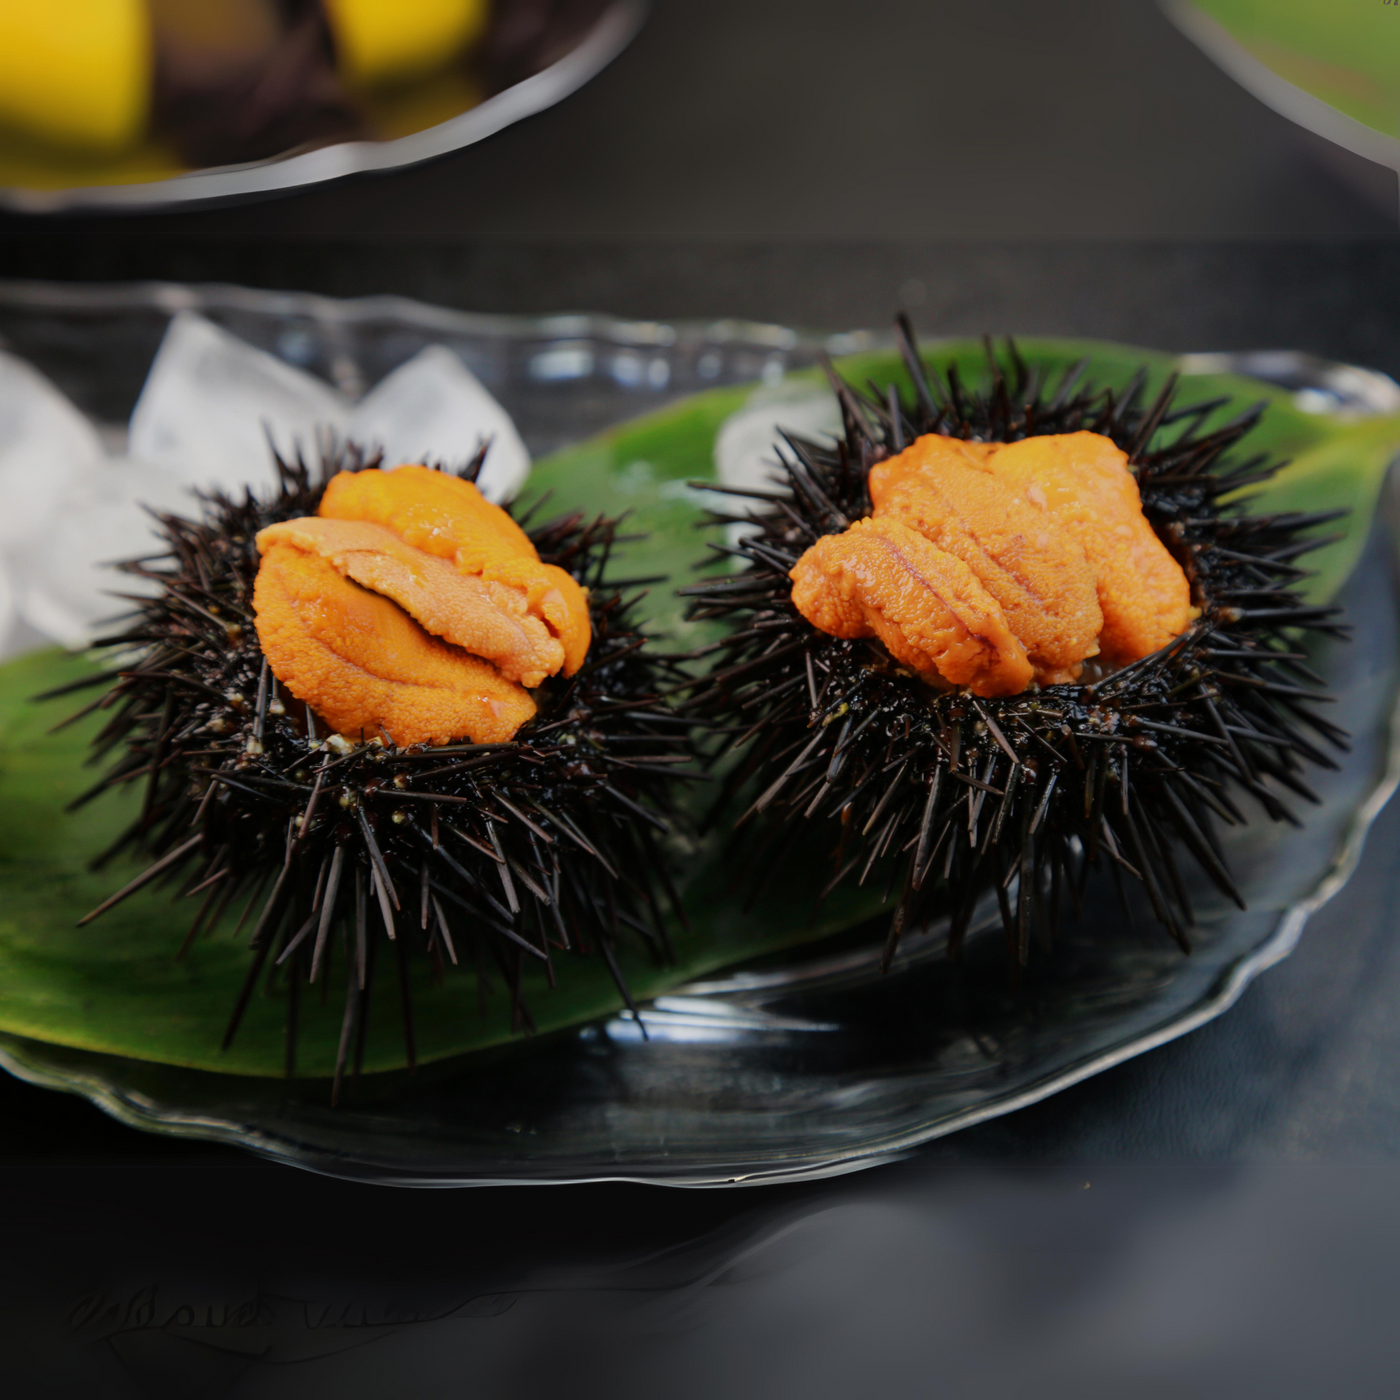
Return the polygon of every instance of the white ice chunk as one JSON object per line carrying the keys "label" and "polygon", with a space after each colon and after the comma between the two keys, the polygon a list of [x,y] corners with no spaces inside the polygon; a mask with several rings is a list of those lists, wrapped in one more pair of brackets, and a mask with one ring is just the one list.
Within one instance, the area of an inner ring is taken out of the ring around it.
{"label": "white ice chunk", "polygon": [[73,479],[104,461],[103,443],[91,423],[54,385],[24,360],[0,353],[0,550],[42,535],[56,507]]}
{"label": "white ice chunk", "polygon": [[82,474],[62,499],[43,536],[14,551],[17,612],[35,629],[69,648],[82,648],[103,630],[103,623],[129,610],[130,604],[111,596],[112,591],[138,594],[152,591],[142,580],[114,570],[111,563],[161,552],[156,523],[143,507],[189,516],[197,508],[187,484],[166,468],[125,458],[113,458]]}
{"label": "white ice chunk", "polygon": [[[815,438],[839,435],[842,427],[840,409],[832,393],[807,383],[790,381],[778,385],[756,388],[743,407],[724,422],[715,440],[714,455],[716,474],[723,484],[752,489],[773,488],[778,470],[779,431],[785,430],[797,436]],[[742,500],[728,500],[726,509],[737,514],[745,508]]]}
{"label": "white ice chunk", "polygon": [[528,473],[531,459],[510,416],[450,350],[431,345],[387,376],[356,407],[324,382],[253,347],[193,312],[180,312],[170,323],[131,419],[129,445],[133,456],[165,468],[192,485],[235,490],[245,485],[266,489],[276,483],[267,437],[284,453],[300,448],[308,457],[315,453],[318,435],[327,432],[384,450],[389,465],[428,460],[456,466],[471,458],[481,440],[492,442],[480,483],[486,496],[499,502],[514,494]]}
{"label": "white ice chunk", "polygon": [[246,485],[270,489],[276,480],[267,437],[285,454],[299,446],[309,458],[315,451],[317,431],[331,430],[344,437],[350,421],[350,408],[343,396],[321,381],[248,344],[193,312],[181,312],[171,320],[130,421],[129,449],[133,457],[164,468],[192,486],[234,491]]}
{"label": "white ice chunk", "polygon": [[528,474],[532,460],[511,418],[453,352],[442,346],[430,346],[383,379],[354,410],[350,425],[351,436],[365,446],[383,447],[387,466],[408,462],[437,462],[454,469],[471,458],[482,440],[491,443],[478,484],[486,498],[499,503],[513,498]]}
{"label": "white ice chunk", "polygon": [[[842,429],[840,407],[832,394],[809,383],[788,381],[759,387],[747,399],[744,406],[722,424],[713,449],[716,474],[723,484],[750,489],[770,489],[781,483],[778,455],[781,431],[812,439],[839,435]],[[731,515],[752,514],[763,502],[739,497],[723,497],[718,508]],[[730,524],[725,533],[731,548],[756,531],[755,525]]]}
{"label": "white ice chunk", "polygon": [[315,452],[318,432],[383,446],[391,463],[428,460],[456,466],[469,458],[483,439],[493,441],[481,482],[487,495],[498,501],[513,495],[529,471],[529,456],[508,414],[448,349],[432,346],[391,374],[356,408],[328,385],[251,346],[203,318],[185,311],[171,320],[130,423],[127,457],[108,458],[94,426],[53,386],[24,361],[0,354],[0,645],[19,619],[69,648],[84,646],[127,606],[111,592],[141,593],[141,581],[112,570],[111,563],[158,551],[153,522],[141,506],[191,516],[200,511],[190,488],[269,489],[275,482],[267,434],[282,451]]}

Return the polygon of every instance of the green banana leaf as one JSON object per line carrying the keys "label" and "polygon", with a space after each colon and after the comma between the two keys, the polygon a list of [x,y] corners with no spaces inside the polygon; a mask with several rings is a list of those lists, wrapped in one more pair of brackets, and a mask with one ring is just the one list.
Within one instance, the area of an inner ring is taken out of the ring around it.
{"label": "green banana leaf", "polygon": [[[232,919],[176,958],[192,910],[161,890],[143,891],[84,929],[75,922],[136,871],[132,865],[91,872],[86,863],[131,819],[131,797],[109,794],[69,815],[64,806],[94,780],[84,761],[91,722],[49,732],[73,702],[33,703],[29,697],[89,671],[91,661],[48,649],[0,666],[0,1031],[100,1052],[239,1075],[282,1075],[285,1004],[282,987],[262,985],[230,1050],[219,1051],[223,1029],[249,960],[245,938],[233,936]],[[527,486],[526,502],[549,495],[545,508],[630,514],[642,534],[618,563],[626,575],[667,575],[648,595],[649,625],[668,649],[691,649],[709,635],[684,619],[673,589],[693,580],[709,535],[698,526],[713,497],[685,483],[714,479],[713,450],[718,429],[757,392],[746,385],[697,395],[539,462]],[[1318,600],[1336,593],[1361,549],[1385,468],[1400,447],[1400,417],[1345,424],[1299,411],[1287,393],[1225,376],[1194,376],[1184,386],[1192,400],[1228,394],[1236,401],[1221,417],[1263,397],[1271,408],[1250,446],[1293,460],[1250,504],[1261,510],[1349,509],[1342,538],[1319,553],[1310,591]],[[675,963],[660,969],[639,955],[623,958],[625,976],[641,1000],[708,971],[845,929],[878,913],[883,891],[843,891],[818,904],[810,875],[776,884],[749,909],[726,840],[718,836],[673,850],[691,926],[672,926]],[[417,959],[412,990],[420,1061],[441,1060],[511,1040],[509,1001],[499,986],[483,999],[471,975],[453,971],[435,985]],[[599,960],[562,961],[557,988],[527,981],[527,1000],[541,1034],[618,1010],[622,1000]],[[1027,340],[1020,348],[1030,362],[1053,375],[1084,355],[1094,380],[1121,385],[1142,364],[1160,384],[1175,366],[1170,356],[1110,345]],[[333,1070],[343,989],[333,968],[325,1004],[303,996],[297,1074],[323,1077]],[[389,1071],[403,1066],[398,989],[390,959],[381,972],[371,1010],[366,1072]],[[853,381],[906,382],[896,356],[877,351],[841,362]],[[984,362],[980,345],[957,343],[938,348],[937,360],[955,359],[966,379],[976,382]],[[823,392],[818,374],[793,376],[783,392]],[[818,845],[797,866],[824,868],[830,853]]]}

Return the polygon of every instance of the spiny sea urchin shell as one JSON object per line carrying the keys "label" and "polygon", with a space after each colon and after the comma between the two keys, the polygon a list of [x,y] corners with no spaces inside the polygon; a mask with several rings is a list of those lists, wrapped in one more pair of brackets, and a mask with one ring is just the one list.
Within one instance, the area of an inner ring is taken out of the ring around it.
{"label": "spiny sea urchin shell", "polygon": [[[329,480],[338,472],[375,468],[380,462],[349,446],[324,452],[314,472],[302,459],[276,461],[282,489],[270,498],[208,496],[201,520],[157,516],[168,552],[121,566],[155,588],[138,599],[130,627],[98,643],[116,656],[120,670],[101,672],[67,688],[107,687],[84,711],[112,711],[94,742],[94,758],[115,757],[104,777],[77,804],[115,787],[143,786],[140,814],[95,865],[132,851],[153,863],[86,917],[91,920],[152,880],[203,898],[184,945],[237,909],[239,930],[250,925],[250,967],[225,1035],[228,1045],[260,976],[286,974],[288,1074],[294,1072],[299,988],[326,978],[339,946],[350,968],[334,1087],[363,1058],[368,990],[385,939],[397,963],[408,1062],[415,1060],[407,959],[427,956],[440,976],[448,963],[498,971],[509,989],[516,1028],[530,1027],[519,980],[525,960],[543,963],[552,984],[555,956],[600,955],[627,996],[614,952],[618,939],[638,939],[659,959],[668,955],[660,899],[674,901],[658,847],[670,817],[672,778],[690,753],[687,729],[658,696],[680,679],[671,662],[648,649],[625,589],[653,581],[605,579],[617,522],[571,515],[526,528],[543,562],[564,568],[587,589],[593,641],[574,677],[553,676],[534,692],[540,713],[508,743],[397,746],[380,740],[355,745],[332,733],[279,682],[263,656],[251,612],[259,530],[276,522],[314,514]],[[474,482],[486,449],[458,474]]]}
{"label": "spiny sea urchin shell", "polygon": [[[843,413],[844,437],[831,445],[785,435],[775,489],[729,491],[762,502],[756,516],[716,515],[716,522],[745,522],[750,532],[725,553],[743,562],[739,571],[688,588],[692,617],[731,625],[692,701],[691,712],[730,738],[722,752],[733,756],[722,802],[744,795],[743,822],[766,823],[768,852],[755,862],[770,873],[806,822],[829,824],[832,852],[824,887],[875,878],[898,894],[885,952],[887,966],[904,931],[944,912],[950,917],[949,951],[956,956],[979,897],[993,889],[1017,965],[1027,962],[1033,929],[1051,936],[1065,891],[1077,899],[1090,868],[1104,864],[1141,882],[1157,918],[1186,951],[1193,914],[1177,860],[1187,849],[1224,893],[1242,903],[1222,857],[1214,823],[1244,823],[1236,795],[1248,792],[1271,818],[1297,822],[1283,794],[1315,800],[1302,775],[1305,762],[1334,766],[1323,747],[1344,744],[1344,734],[1315,712],[1326,696],[1297,641],[1308,630],[1342,635],[1335,607],[1311,607],[1297,594],[1298,558],[1326,541],[1303,533],[1332,516],[1255,516],[1220,499],[1273,474],[1263,457],[1224,462],[1263,412],[1258,405],[1215,427],[1203,426],[1225,400],[1177,407],[1175,377],[1148,403],[1144,370],[1119,392],[1085,385],[1083,362],[1048,387],[1008,341],[1004,363],[988,340],[989,380],[982,390],[964,386],[954,365],[930,374],[902,317],[898,336],[916,397],[907,403],[893,385],[860,393],[828,370]],[[817,630],[795,608],[790,571],[810,545],[870,515],[869,469],[927,433],[993,443],[1082,430],[1106,436],[1127,454],[1150,526],[1186,574],[1199,618],[1168,646],[1123,668],[993,699],[932,687],[899,665],[876,639],[844,640]]]}

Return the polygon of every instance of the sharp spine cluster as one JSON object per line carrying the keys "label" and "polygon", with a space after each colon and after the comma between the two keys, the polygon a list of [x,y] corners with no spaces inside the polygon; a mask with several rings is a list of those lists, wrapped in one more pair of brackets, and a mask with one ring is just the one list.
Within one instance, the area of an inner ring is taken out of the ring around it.
{"label": "sharp spine cluster", "polygon": [[[62,690],[104,686],[103,694],[64,723],[96,710],[111,714],[93,742],[93,759],[116,761],[74,807],[116,788],[144,785],[141,812],[95,866],[126,852],[146,855],[153,863],[86,917],[85,924],[152,881],[202,899],[180,952],[237,910],[237,931],[250,927],[251,963],[223,1040],[229,1045],[260,978],[285,978],[287,1006],[286,1070],[295,1072],[299,997],[306,983],[326,987],[338,948],[349,972],[333,1093],[338,1098],[346,1070],[358,1075],[365,1048],[369,991],[383,940],[394,951],[407,1059],[415,1060],[409,960],[425,952],[437,977],[459,962],[475,970],[484,997],[495,972],[506,986],[516,1029],[532,1027],[520,980],[525,963],[540,964],[553,985],[553,952],[601,955],[631,1005],[615,951],[620,938],[640,942],[660,961],[670,956],[662,900],[681,913],[660,848],[674,813],[670,793],[690,754],[688,725],[661,698],[681,677],[672,660],[649,649],[634,616],[639,597],[619,591],[658,581],[605,579],[618,522],[572,515],[526,528],[543,559],[570,572],[589,589],[593,641],[586,663],[572,679],[552,678],[537,693],[541,712],[511,743],[399,748],[377,741],[358,745],[318,729],[315,716],[279,683],[262,657],[251,611],[258,530],[277,521],[313,514],[331,475],[381,464],[349,445],[323,452],[317,468],[277,458],[281,490],[269,500],[207,496],[203,520],[157,515],[169,553],[122,566],[154,587],[154,596],[133,596],[133,625],[99,642],[119,663]],[[475,481],[485,448],[460,474]]]}
{"label": "sharp spine cluster", "polygon": [[[731,624],[689,706],[695,717],[729,739],[712,757],[731,759],[719,805],[745,801],[739,825],[759,819],[769,827],[759,863],[770,873],[806,821],[829,821],[834,848],[826,893],[843,880],[883,880],[895,906],[884,954],[887,967],[905,932],[944,912],[950,917],[949,952],[957,957],[978,899],[994,890],[1014,964],[1027,964],[1033,934],[1048,943],[1065,897],[1078,904],[1089,871],[1100,864],[1141,881],[1156,917],[1186,952],[1194,916],[1177,855],[1188,850],[1224,894],[1243,904],[1222,855],[1215,824],[1245,822],[1234,795],[1248,792],[1273,819],[1297,822],[1279,790],[1315,802],[1302,774],[1304,761],[1332,768],[1327,747],[1345,747],[1345,734],[1313,708],[1330,698],[1293,640],[1304,631],[1346,635],[1335,607],[1310,607],[1296,592],[1299,557],[1329,541],[1303,533],[1336,517],[1325,515],[1255,516],[1218,504],[1222,497],[1277,471],[1261,457],[1221,465],[1263,412],[1261,404],[1207,431],[1203,424],[1225,401],[1175,406],[1176,378],[1145,402],[1146,370],[1119,392],[1087,386],[1082,362],[1049,387],[1007,341],[1004,362],[988,339],[988,387],[970,389],[952,364],[935,376],[920,357],[908,319],[899,318],[897,333],[916,397],[907,404],[894,386],[859,392],[826,367],[841,408],[845,435],[832,446],[785,435],[779,483],[771,491],[702,486],[763,502],[756,515],[716,514],[713,522],[758,528],[722,554],[742,560],[740,571],[690,587],[690,617]],[[866,478],[872,465],[929,432],[993,442],[1083,430],[1106,435],[1125,451],[1137,476],[1146,517],[1188,575],[1201,619],[1164,650],[1099,679],[995,699],[937,692],[898,666],[878,642],[840,640],[817,631],[793,607],[789,571],[813,541],[871,513]]]}

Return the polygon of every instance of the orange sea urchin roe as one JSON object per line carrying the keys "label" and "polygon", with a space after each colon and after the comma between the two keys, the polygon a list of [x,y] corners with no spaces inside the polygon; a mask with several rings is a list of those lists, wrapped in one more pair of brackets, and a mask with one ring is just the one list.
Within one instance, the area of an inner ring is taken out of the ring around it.
{"label": "orange sea urchin roe", "polygon": [[431,636],[394,602],[347,579],[326,558],[275,542],[265,552],[255,585],[254,602],[259,640],[272,672],[340,734],[368,739],[386,735],[398,743],[447,743],[463,737],[486,743],[506,741],[535,714],[535,703],[521,686],[505,679],[493,665]]}
{"label": "orange sea urchin roe", "polygon": [[1017,694],[1029,684],[1034,673],[1024,647],[1009,628],[1004,611],[963,561],[935,546],[907,526],[895,520],[864,519],[842,534],[823,537],[804,554],[792,571],[794,604],[817,628],[839,637],[878,636],[897,660],[928,677],[968,686],[976,695],[993,696]]}
{"label": "orange sea urchin roe", "polygon": [[256,627],[271,670],[289,691],[350,739],[388,737],[398,744],[505,741],[536,712],[527,690],[560,671],[576,672],[592,640],[586,595],[568,573],[540,561],[532,543],[505,511],[485,500],[473,484],[426,467],[339,474],[328,484],[318,516],[279,523],[260,531],[256,543],[263,557],[254,593]]}
{"label": "orange sea urchin roe", "polygon": [[[1125,664],[1158,650],[1184,631],[1195,615],[1185,574],[1148,525],[1126,456],[1106,437],[1082,432],[1005,444],[976,443],[930,434],[870,471],[872,517],[811,546],[792,570],[794,604],[816,628],[841,637],[878,635],[896,658],[922,673],[986,696],[1015,694],[1031,683],[1052,684],[1078,679],[1084,660],[1099,653],[1110,664]],[[969,666],[966,648],[924,644],[928,637],[945,638],[950,615],[987,647],[995,662]]]}
{"label": "orange sea urchin roe", "polygon": [[528,613],[524,593],[504,585],[458,573],[448,561],[410,546],[383,526],[359,521],[331,520],[311,517],[278,524],[261,531],[256,542],[265,554],[274,544],[323,558],[344,576],[396,602],[428,632],[494,664],[505,678],[533,688],[562,668],[565,650],[540,619]]}
{"label": "orange sea urchin roe", "polygon": [[1003,609],[1009,626],[1025,647],[1041,685],[1077,680],[1084,660],[1096,654],[1103,620],[1092,573],[1081,544],[1021,497],[1020,493],[988,471],[985,463],[997,446],[928,435],[871,470],[868,482],[876,519],[897,519],[966,564]]}
{"label": "orange sea urchin roe", "polygon": [[388,471],[341,472],[329,482],[317,514],[327,519],[356,520],[382,525],[411,546],[452,562],[459,573],[520,590],[530,614],[542,620],[564,648],[564,673],[571,676],[582,663],[592,638],[586,596],[575,580],[560,568],[541,563],[528,537],[505,512],[485,500],[475,485],[449,474],[416,465],[403,465]]}
{"label": "orange sea urchin roe", "polygon": [[1081,432],[1066,435],[1034,437],[1007,445],[988,457],[988,468],[1047,516],[1059,530],[1080,542],[1093,569],[1104,620],[1099,649],[1104,661],[1123,665],[1159,650],[1184,631],[1194,617],[1187,578],[1144,518],[1137,482],[1128,468],[1126,454],[1101,435]]}

